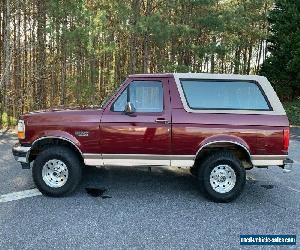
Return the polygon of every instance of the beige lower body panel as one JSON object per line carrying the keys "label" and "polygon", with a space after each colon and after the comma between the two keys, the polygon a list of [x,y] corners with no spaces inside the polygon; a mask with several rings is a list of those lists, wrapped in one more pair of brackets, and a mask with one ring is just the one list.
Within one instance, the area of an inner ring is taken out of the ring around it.
{"label": "beige lower body panel", "polygon": [[103,159],[101,154],[83,154],[84,161],[85,165],[90,166],[101,166],[105,165],[103,163]]}
{"label": "beige lower body panel", "polygon": [[284,164],[283,162],[287,157],[287,155],[252,155],[251,157],[251,161],[254,167],[255,166],[279,166]]}
{"label": "beige lower body panel", "polygon": [[194,162],[194,156],[190,155],[161,155],[131,154],[84,154],[84,161],[85,165],[94,166],[114,166],[112,165],[121,166],[166,166],[185,167],[189,167],[193,166]]}
{"label": "beige lower body panel", "polygon": [[[114,166],[112,165],[121,166],[164,166],[187,167],[192,167],[194,164],[195,156],[191,155],[158,155],[136,154],[84,154],[84,161],[85,165],[92,166]],[[251,155],[251,161],[253,166],[270,166],[283,165],[283,161],[287,158],[287,155]]]}

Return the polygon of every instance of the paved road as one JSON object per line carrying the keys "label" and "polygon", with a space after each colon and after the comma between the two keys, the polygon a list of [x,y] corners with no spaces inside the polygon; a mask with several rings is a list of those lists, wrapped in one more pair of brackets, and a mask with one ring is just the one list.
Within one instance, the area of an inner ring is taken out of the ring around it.
{"label": "paved road", "polygon": [[[86,172],[83,182],[75,194],[66,198],[51,198],[39,196],[12,201],[0,204],[0,249],[136,249],[239,249],[239,234],[296,234],[300,239],[300,140],[297,135],[292,135],[290,151],[290,157],[296,160],[295,168],[292,173],[287,174],[277,167],[270,169],[254,169],[248,172],[248,180],[243,194],[234,202],[227,204],[217,204],[206,200],[198,191],[195,179],[185,170],[156,168],[149,172],[145,169],[139,168],[123,168],[99,169],[91,168]],[[34,188],[30,170],[22,170],[18,164],[13,160],[11,153],[11,147],[15,141],[14,137],[8,134],[0,137],[0,195]],[[93,197],[86,193],[86,187],[106,188],[106,199],[99,197]]]}

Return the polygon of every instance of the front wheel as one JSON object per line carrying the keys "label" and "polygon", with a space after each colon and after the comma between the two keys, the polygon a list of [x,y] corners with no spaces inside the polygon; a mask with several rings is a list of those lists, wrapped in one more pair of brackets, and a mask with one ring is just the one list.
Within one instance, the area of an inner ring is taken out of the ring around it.
{"label": "front wheel", "polygon": [[203,161],[198,168],[198,179],[200,187],[208,198],[216,202],[229,202],[237,198],[241,193],[245,185],[246,179],[246,173],[244,168],[241,163],[231,152],[225,151],[221,151],[212,154]]}
{"label": "front wheel", "polygon": [[76,154],[68,148],[63,146],[50,146],[41,152],[37,157],[34,162],[32,172],[34,181],[37,187],[44,195],[56,197],[65,196],[71,193],[75,190],[79,183],[81,179],[82,171],[82,165]]}

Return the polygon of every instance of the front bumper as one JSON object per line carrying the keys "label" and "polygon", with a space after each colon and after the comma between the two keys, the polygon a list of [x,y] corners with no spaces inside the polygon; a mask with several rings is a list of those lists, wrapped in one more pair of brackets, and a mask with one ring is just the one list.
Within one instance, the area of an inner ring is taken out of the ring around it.
{"label": "front bumper", "polygon": [[22,145],[18,143],[14,145],[12,149],[12,152],[16,161],[20,162],[22,165],[23,167],[23,164],[29,164],[29,155],[31,148],[30,146],[22,146]]}

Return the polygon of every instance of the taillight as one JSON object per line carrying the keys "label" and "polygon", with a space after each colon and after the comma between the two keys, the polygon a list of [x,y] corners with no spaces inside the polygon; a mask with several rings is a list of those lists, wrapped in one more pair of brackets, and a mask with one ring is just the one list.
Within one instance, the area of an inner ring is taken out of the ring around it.
{"label": "taillight", "polygon": [[287,128],[283,130],[283,149],[284,151],[288,151],[289,143],[289,128]]}

